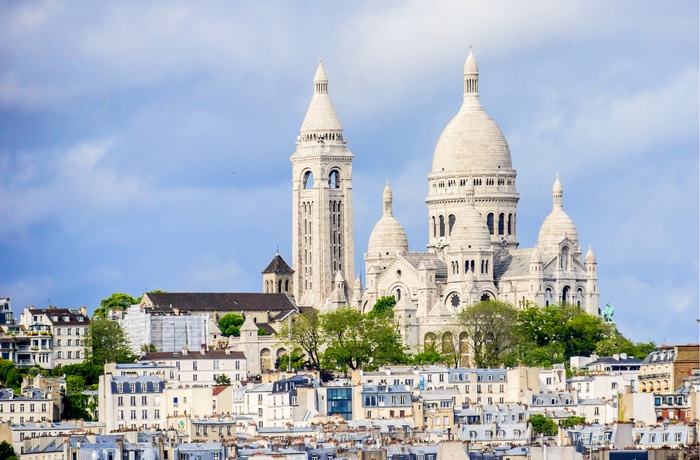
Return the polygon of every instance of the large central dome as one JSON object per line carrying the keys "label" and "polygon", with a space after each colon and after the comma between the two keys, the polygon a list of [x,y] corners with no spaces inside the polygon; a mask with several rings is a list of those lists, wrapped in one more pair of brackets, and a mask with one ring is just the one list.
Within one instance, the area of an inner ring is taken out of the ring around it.
{"label": "large central dome", "polygon": [[470,50],[464,69],[464,100],[459,112],[445,128],[439,139],[434,152],[432,169],[432,173],[455,173],[461,175],[482,172],[486,170],[512,170],[511,156],[507,142],[501,130],[489,115],[483,109],[478,98],[478,69],[475,58]]}

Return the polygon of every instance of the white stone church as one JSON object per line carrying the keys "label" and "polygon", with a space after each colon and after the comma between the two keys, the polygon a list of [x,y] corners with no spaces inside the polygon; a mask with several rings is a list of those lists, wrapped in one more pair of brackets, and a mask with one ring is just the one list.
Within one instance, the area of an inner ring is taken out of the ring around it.
{"label": "white stone church", "polygon": [[[501,130],[480,105],[477,62],[471,51],[464,66],[464,92],[462,107],[445,128],[435,147],[431,170],[428,174],[427,217],[428,244],[425,252],[411,251],[403,228],[392,214],[392,193],[388,183],[383,194],[383,214],[372,231],[365,254],[366,287],[355,278],[352,185],[352,155],[343,136],[343,129],[328,92],[328,79],[321,62],[314,78],[314,92],[292,156],[293,203],[292,274],[267,270],[263,274],[266,292],[291,292],[300,307],[312,307],[326,311],[346,304],[368,312],[380,296],[396,297],[395,317],[399,320],[407,345],[417,347],[452,323],[458,310],[484,299],[498,299],[520,308],[530,302],[543,306],[563,302],[577,305],[590,314],[599,315],[596,260],[590,246],[583,258],[576,226],[563,209],[563,187],[557,176],[552,191],[552,211],[542,223],[535,248],[519,248],[517,236],[517,206],[519,199],[509,146]],[[276,278],[285,276],[284,284]]]}

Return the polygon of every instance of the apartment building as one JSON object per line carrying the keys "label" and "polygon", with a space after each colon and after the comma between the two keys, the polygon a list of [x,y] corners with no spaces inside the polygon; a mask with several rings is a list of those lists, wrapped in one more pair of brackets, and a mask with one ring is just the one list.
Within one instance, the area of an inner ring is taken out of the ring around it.
{"label": "apartment building", "polygon": [[226,350],[202,350],[191,352],[185,349],[180,352],[155,352],[149,353],[142,357],[138,362],[150,362],[173,367],[177,370],[177,381],[183,384],[192,385],[215,385],[218,377],[226,374],[234,385],[239,385],[247,376],[246,358],[242,352]]}

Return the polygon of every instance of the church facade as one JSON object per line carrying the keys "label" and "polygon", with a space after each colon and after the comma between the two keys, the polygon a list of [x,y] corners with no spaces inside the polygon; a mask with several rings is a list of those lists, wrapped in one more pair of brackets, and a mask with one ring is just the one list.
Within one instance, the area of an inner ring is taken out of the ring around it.
{"label": "church facade", "polygon": [[293,238],[292,243],[293,293],[298,305],[328,310],[348,305],[368,312],[382,296],[394,296],[398,302],[394,311],[407,345],[418,349],[426,341],[433,340],[453,322],[458,311],[483,299],[497,299],[521,308],[530,303],[542,306],[562,302],[578,305],[589,314],[599,315],[596,259],[590,246],[583,257],[576,226],[564,210],[562,184],[557,176],[552,191],[552,210],[541,226],[535,248],[520,248],[517,237],[517,206],[519,199],[509,146],[500,128],[482,108],[479,98],[479,74],[476,60],[470,51],[464,67],[463,105],[441,134],[433,154],[432,170],[428,173],[427,216],[427,251],[411,251],[403,228],[392,214],[393,195],[388,182],[382,196],[382,214],[371,234],[364,257],[366,278],[364,290],[359,279],[354,279],[354,251],[352,209],[352,155],[343,136],[343,129],[328,93],[328,79],[321,62],[314,78],[314,93],[292,156],[293,202]]}

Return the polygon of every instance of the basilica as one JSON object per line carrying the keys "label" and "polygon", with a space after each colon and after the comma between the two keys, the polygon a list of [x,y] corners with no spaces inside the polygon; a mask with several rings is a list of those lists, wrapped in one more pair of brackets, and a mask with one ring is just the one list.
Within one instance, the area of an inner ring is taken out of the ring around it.
{"label": "basilica", "polygon": [[464,93],[461,108],[443,130],[432,156],[432,170],[428,173],[427,216],[427,251],[411,251],[404,229],[392,212],[393,196],[388,181],[381,198],[382,214],[371,233],[364,255],[365,286],[355,275],[352,184],[352,154],[343,135],[343,129],[328,92],[328,79],[322,63],[318,66],[313,83],[313,95],[292,155],[292,266],[277,271],[272,265],[263,272],[265,292],[290,292],[300,307],[312,307],[325,311],[348,305],[367,312],[381,296],[394,296],[397,302],[394,312],[408,346],[417,347],[453,322],[457,311],[484,299],[497,299],[518,307],[533,303],[542,306],[561,302],[574,303],[590,314],[599,315],[596,258],[589,246],[584,257],[576,227],[564,209],[562,184],[557,176],[552,187],[552,210],[541,225],[536,247],[520,249],[517,236],[517,207],[519,199],[509,146],[499,126],[482,108],[479,98],[479,74],[476,60],[471,50],[464,66]]}

